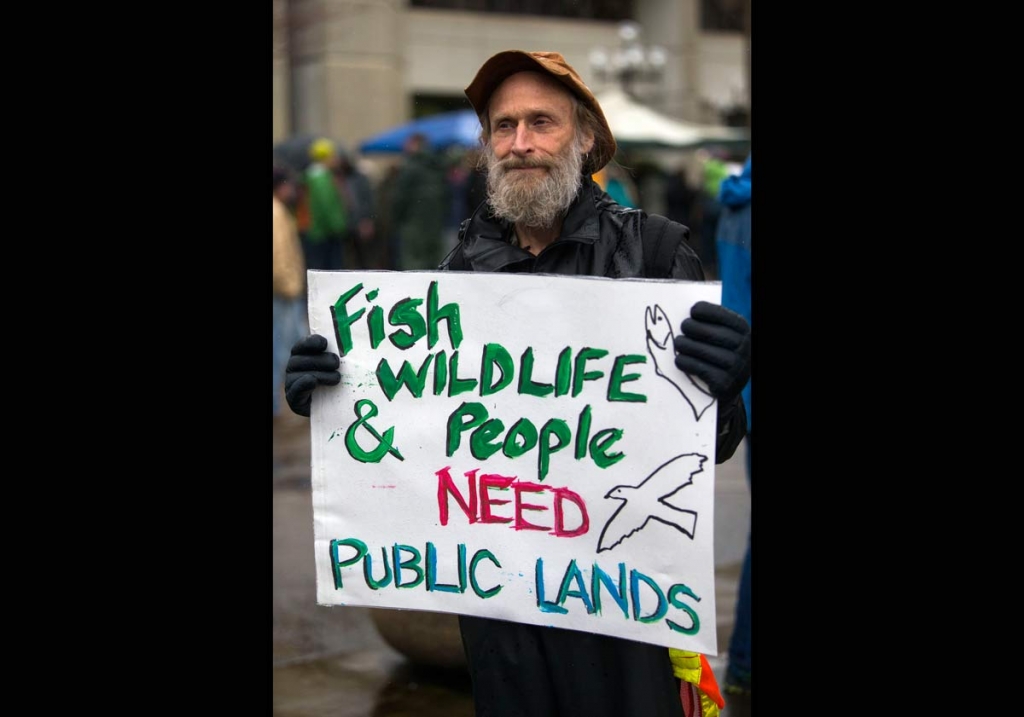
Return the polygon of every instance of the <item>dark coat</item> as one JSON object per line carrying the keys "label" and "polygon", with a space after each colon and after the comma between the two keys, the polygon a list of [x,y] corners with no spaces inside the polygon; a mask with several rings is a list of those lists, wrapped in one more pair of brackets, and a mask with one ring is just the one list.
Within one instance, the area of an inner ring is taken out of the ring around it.
{"label": "dark coat", "polygon": [[397,175],[393,189],[391,215],[399,257],[398,268],[405,270],[428,270],[436,267],[446,250],[444,232],[447,214],[451,199],[444,167],[439,157],[424,151],[407,155]]}

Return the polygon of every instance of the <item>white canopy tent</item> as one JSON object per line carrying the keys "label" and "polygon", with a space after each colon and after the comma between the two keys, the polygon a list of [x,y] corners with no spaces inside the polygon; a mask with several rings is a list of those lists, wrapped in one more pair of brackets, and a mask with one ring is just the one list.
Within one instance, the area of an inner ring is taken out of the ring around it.
{"label": "white canopy tent", "polygon": [[636,147],[694,148],[706,145],[743,143],[749,141],[749,134],[746,129],[686,122],[668,117],[635,101],[620,89],[615,88],[596,95],[618,145],[625,148]]}

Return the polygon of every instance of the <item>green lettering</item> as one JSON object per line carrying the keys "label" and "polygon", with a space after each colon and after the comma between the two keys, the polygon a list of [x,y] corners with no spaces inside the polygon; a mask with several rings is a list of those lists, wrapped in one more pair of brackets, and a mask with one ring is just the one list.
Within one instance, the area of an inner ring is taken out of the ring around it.
{"label": "green lettering", "polygon": [[435,355],[434,366],[435,373],[434,376],[434,384],[433,391],[434,395],[441,395],[447,381],[447,363],[445,351],[441,350]]}
{"label": "green lettering", "polygon": [[[480,396],[486,396],[496,393],[511,384],[514,377],[514,363],[510,354],[505,348],[498,344],[487,343],[484,348],[482,356],[480,387]],[[497,383],[493,383],[493,372],[496,364],[502,373],[501,378]]]}
{"label": "green lettering", "polygon": [[423,299],[413,299],[408,297],[401,300],[394,305],[389,315],[389,322],[395,326],[409,326],[409,332],[398,330],[391,333],[389,337],[393,345],[402,350],[408,349],[426,334],[427,330],[424,320],[417,308],[423,303]]}
{"label": "green lettering", "polygon": [[504,429],[504,425],[502,421],[498,419],[492,419],[487,421],[471,434],[470,442],[471,454],[480,461],[485,460],[502,448],[501,440],[495,443],[491,443],[492,438],[499,437]]}
{"label": "green lettering", "polygon": [[458,544],[458,561],[459,581],[458,585],[445,584],[437,582],[437,553],[436,548],[432,542],[427,542],[426,585],[427,592],[436,591],[455,593],[464,593],[467,585],[467,550],[465,544]]}
{"label": "green lettering", "polygon": [[586,456],[587,445],[592,419],[592,410],[589,404],[584,407],[579,417],[575,445],[575,457],[578,461]]}
{"label": "green lettering", "polygon": [[622,374],[624,366],[629,364],[646,363],[646,356],[640,355],[619,355],[615,359],[609,380],[607,397],[609,401],[641,402],[646,403],[647,397],[643,394],[623,392],[620,387],[622,383],[636,380],[642,376],[638,373]]}
{"label": "green lettering", "polygon": [[590,443],[590,451],[592,459],[597,466],[601,468],[606,468],[618,462],[624,458],[624,454],[621,451],[613,454],[607,454],[608,448],[622,437],[623,433],[622,429],[603,429],[596,434]]}
{"label": "green lettering", "polygon": [[350,326],[365,313],[365,308],[359,310],[351,315],[347,314],[346,307],[348,301],[362,289],[363,285],[359,283],[338,298],[337,302],[330,308],[336,338],[341,356],[345,356],[352,348],[352,340]]}
{"label": "green lettering", "polygon": [[[340,540],[331,540],[329,548],[335,587],[337,589],[342,589],[343,586],[341,574],[341,568],[352,565],[364,557],[367,553],[368,549],[366,543],[354,538]],[[354,556],[347,560],[341,562],[338,558],[338,548],[342,546],[355,548],[356,552]]]}
{"label": "green lettering", "polygon": [[452,350],[458,349],[463,337],[461,327],[459,304],[451,303],[439,308],[439,297],[438,282],[433,280],[428,287],[427,310],[429,335],[428,336],[428,348],[432,349],[439,339],[438,324],[441,320],[446,320],[448,324],[448,334]]}
{"label": "green lettering", "polygon": [[521,357],[520,364],[520,375],[517,393],[542,397],[548,395],[554,391],[554,386],[550,384],[545,384],[537,383],[532,380],[532,374],[534,363],[533,350],[531,346],[524,351]]}
{"label": "green lettering", "polygon": [[[479,403],[467,403],[463,402],[450,416],[447,423],[446,445],[447,449],[446,456],[451,457],[459,447],[462,433],[480,425],[487,419],[488,413],[485,407]],[[463,421],[463,416],[469,416],[469,421]]]}
{"label": "green lettering", "polygon": [[422,397],[423,392],[433,354],[428,354],[421,365],[418,371],[414,371],[408,361],[403,361],[398,377],[395,376],[386,358],[382,358],[377,367],[376,374],[380,387],[390,402],[404,385],[414,397],[418,398]]}
{"label": "green lettering", "polygon": [[383,310],[380,306],[375,306],[371,309],[367,322],[370,334],[371,344],[371,349],[376,349],[385,340]]}
{"label": "green lettering", "polygon": [[509,458],[515,458],[521,456],[536,446],[538,438],[537,430],[533,423],[525,418],[520,418],[511,428],[506,436],[503,446],[503,454]]}
{"label": "green lettering", "polygon": [[571,348],[567,347],[559,354],[556,371],[555,397],[567,395],[569,391],[572,373],[571,364]]}
{"label": "green lettering", "polygon": [[462,393],[470,392],[474,390],[478,382],[476,379],[461,379],[458,375],[459,352],[454,351],[449,361],[450,367],[449,372],[450,376],[448,396],[452,397]]}
{"label": "green lettering", "polygon": [[[539,455],[538,459],[539,475],[539,481],[543,482],[549,471],[550,455],[565,447],[571,441],[571,432],[566,422],[561,419],[550,419],[541,429],[539,440]],[[557,438],[557,442],[551,443],[551,437]]]}
{"label": "green lettering", "polygon": [[580,349],[575,360],[575,368],[573,378],[573,387],[572,396],[576,398],[582,390],[584,381],[589,380],[596,380],[604,376],[603,371],[597,371],[585,372],[586,361],[599,359],[609,354],[608,350],[589,348]]}
{"label": "green lettering", "polygon": [[485,558],[491,560],[498,568],[502,567],[491,551],[486,549],[483,549],[476,552],[471,561],[469,570],[471,587],[477,596],[484,599],[492,597],[500,592],[503,586],[498,585],[488,590],[481,589],[477,580],[475,571],[478,563]]}
{"label": "green lettering", "polygon": [[678,601],[676,596],[679,592],[693,598],[699,602],[701,598],[697,597],[685,584],[675,584],[669,589],[668,600],[672,605],[684,611],[690,616],[692,623],[691,628],[685,628],[671,620],[666,620],[667,625],[673,630],[688,635],[695,635],[700,630],[700,621],[696,612],[686,604]]}

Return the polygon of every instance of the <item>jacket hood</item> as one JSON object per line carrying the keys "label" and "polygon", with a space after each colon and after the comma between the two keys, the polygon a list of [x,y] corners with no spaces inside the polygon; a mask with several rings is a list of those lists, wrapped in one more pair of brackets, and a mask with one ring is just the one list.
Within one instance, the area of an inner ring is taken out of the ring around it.
{"label": "jacket hood", "polygon": [[748,157],[739,175],[732,175],[723,180],[720,189],[720,203],[730,207],[741,207],[751,202],[751,158]]}

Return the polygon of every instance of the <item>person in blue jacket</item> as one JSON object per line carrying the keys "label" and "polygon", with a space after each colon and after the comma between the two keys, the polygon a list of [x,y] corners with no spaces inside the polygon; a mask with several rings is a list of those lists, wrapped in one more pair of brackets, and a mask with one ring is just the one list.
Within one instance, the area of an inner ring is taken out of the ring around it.
{"label": "person in blue jacket", "polygon": [[[722,305],[742,315],[751,326],[751,159],[748,155],[740,174],[730,176],[722,181],[719,194],[722,211],[716,233],[716,247],[722,291]],[[724,690],[728,694],[749,694],[751,683],[751,561],[750,532],[741,572],[733,633],[730,640]],[[752,380],[748,380],[741,393],[747,416],[746,476],[749,489],[751,485],[751,442],[752,429],[751,386]]]}

